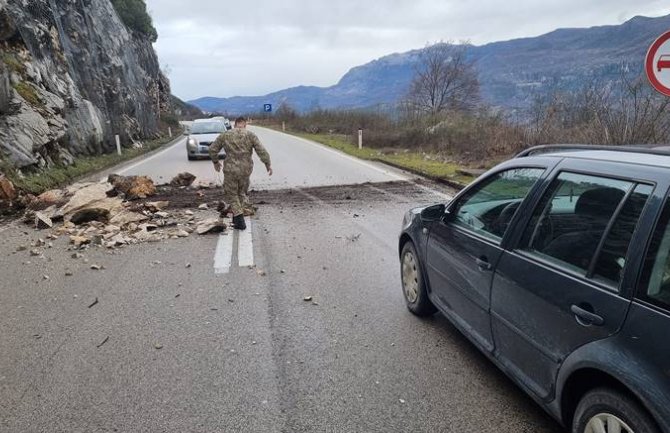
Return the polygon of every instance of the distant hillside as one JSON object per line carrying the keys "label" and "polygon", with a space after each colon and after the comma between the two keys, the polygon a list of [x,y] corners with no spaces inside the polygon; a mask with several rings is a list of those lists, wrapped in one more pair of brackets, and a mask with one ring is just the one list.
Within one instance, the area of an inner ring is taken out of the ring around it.
{"label": "distant hillside", "polygon": [[185,102],[173,95],[171,95],[171,102],[174,112],[178,116],[180,120],[195,120],[193,119],[204,117],[204,115],[200,108],[194,105]]}
{"label": "distant hillside", "polygon": [[[495,106],[510,108],[526,108],[534,95],[553,87],[574,88],[594,78],[615,79],[623,62],[630,71],[641,71],[644,57],[651,42],[663,32],[670,29],[670,15],[656,18],[636,17],[622,24],[579,29],[560,29],[541,36],[487,44],[473,47],[469,54],[476,60],[484,100]],[[298,86],[262,96],[225,98],[207,97],[189,101],[204,110],[234,113],[259,112],[264,103],[272,103],[276,106],[285,101],[300,111],[307,111],[314,108],[359,108],[393,104],[405,95],[413,74],[420,50],[415,50],[404,53],[389,55],[352,69],[336,84],[330,87]]]}

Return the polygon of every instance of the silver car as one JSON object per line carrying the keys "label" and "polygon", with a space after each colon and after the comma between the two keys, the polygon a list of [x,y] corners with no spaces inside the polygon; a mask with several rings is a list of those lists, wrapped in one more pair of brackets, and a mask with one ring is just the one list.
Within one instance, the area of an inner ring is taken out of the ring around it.
{"label": "silver car", "polygon": [[[186,142],[187,154],[188,160],[193,160],[203,158],[209,158],[209,147],[216,139],[220,134],[228,130],[224,122],[218,119],[198,119],[192,123]],[[225,158],[225,153],[223,149],[219,155],[221,158]]]}

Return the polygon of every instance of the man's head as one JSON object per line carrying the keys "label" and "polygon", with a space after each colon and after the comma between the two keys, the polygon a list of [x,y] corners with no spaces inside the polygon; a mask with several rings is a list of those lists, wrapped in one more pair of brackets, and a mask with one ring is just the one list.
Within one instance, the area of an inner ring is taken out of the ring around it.
{"label": "man's head", "polygon": [[247,123],[247,121],[245,117],[239,117],[235,119],[234,126],[237,128],[245,128]]}

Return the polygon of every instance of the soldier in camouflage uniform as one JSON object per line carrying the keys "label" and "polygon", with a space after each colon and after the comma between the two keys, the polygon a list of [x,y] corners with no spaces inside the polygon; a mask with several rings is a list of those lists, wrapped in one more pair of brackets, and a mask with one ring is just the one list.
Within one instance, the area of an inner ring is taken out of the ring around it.
{"label": "soldier in camouflage uniform", "polygon": [[[272,175],[270,156],[256,135],[252,132],[246,129],[246,119],[241,117],[235,120],[235,128],[230,131],[223,133],[210,145],[209,154],[214,164],[214,168],[218,173],[223,167],[224,179],[224,199],[233,212],[233,228],[241,230],[246,229],[243,211],[245,206],[249,205],[247,194],[250,183],[250,176],[253,170],[252,152],[255,151],[265,166],[269,175]],[[217,157],[222,147],[225,151],[226,155],[223,166]]]}

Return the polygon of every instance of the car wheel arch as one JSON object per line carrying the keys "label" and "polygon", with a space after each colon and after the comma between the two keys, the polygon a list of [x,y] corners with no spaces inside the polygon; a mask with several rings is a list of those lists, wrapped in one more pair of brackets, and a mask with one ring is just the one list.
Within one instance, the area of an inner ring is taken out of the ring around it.
{"label": "car wheel arch", "polygon": [[558,398],[560,403],[560,417],[563,425],[570,426],[573,420],[579,401],[590,391],[599,388],[609,388],[627,395],[639,404],[650,416],[658,426],[657,418],[654,412],[647,406],[642,398],[627,384],[613,373],[608,372],[603,369],[593,366],[583,366],[576,369],[569,374],[563,382]]}

